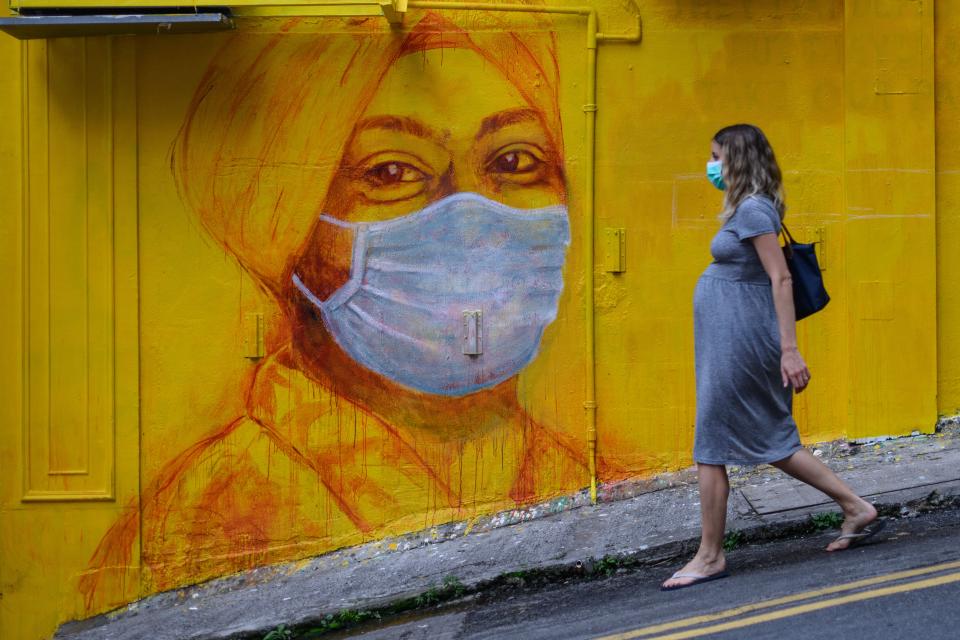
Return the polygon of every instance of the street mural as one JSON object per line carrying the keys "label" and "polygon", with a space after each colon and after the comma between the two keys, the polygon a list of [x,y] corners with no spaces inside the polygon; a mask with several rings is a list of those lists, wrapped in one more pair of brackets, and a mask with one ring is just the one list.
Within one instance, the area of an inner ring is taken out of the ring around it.
{"label": "street mural", "polygon": [[195,93],[172,151],[173,174],[182,198],[204,229],[278,303],[285,321],[245,391],[246,413],[210,431],[145,481],[137,508],[114,524],[99,544],[79,585],[89,610],[101,609],[118,589],[138,548],[145,592],[164,590],[271,562],[317,554],[368,539],[408,532],[577,489],[588,482],[584,444],[527,413],[518,397],[517,375],[537,357],[544,333],[563,311],[571,238],[559,102],[560,78],[555,35],[549,30],[467,29],[428,12],[405,33],[339,33],[302,32],[296,19],[275,33],[235,35],[216,54]]}

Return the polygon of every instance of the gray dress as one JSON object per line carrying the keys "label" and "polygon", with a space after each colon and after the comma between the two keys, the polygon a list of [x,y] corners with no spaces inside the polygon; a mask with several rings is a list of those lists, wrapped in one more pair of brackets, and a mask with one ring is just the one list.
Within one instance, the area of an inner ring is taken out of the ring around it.
{"label": "gray dress", "polygon": [[788,457],[801,448],[797,427],[792,417],[792,387],[783,388],[780,370],[780,337],[770,281],[750,239],[766,233],[780,233],[780,219],[772,201],[764,196],[751,196],[742,202],[712,240],[711,251],[714,260],[700,277],[694,292],[694,316],[697,412],[693,458],[698,463],[750,465],[774,462]]}

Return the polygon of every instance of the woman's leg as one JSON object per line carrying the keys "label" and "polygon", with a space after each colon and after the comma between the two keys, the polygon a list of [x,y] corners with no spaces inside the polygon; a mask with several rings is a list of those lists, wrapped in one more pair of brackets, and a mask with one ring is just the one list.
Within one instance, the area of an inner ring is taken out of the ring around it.
{"label": "woman's leg", "polygon": [[[693,559],[681,569],[680,573],[702,575],[711,575],[725,570],[725,562],[723,547],[729,485],[725,466],[716,465],[698,464],[698,480],[700,496],[702,527],[701,542],[697,553]],[[663,586],[667,587],[685,584],[694,581],[689,578],[668,579]]]}
{"label": "woman's leg", "polygon": [[[777,468],[823,492],[837,502],[842,509],[845,517],[841,529],[844,534],[858,532],[877,518],[876,509],[868,502],[860,497],[829,468],[805,449],[801,449],[788,458],[772,463]],[[827,547],[828,551],[842,550],[850,546],[850,538],[833,542]]]}

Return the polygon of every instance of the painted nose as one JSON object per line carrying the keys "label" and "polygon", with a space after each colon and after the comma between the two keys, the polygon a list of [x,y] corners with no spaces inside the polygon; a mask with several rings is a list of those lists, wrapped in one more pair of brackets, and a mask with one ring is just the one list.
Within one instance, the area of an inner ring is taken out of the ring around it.
{"label": "painted nose", "polygon": [[471,192],[489,196],[491,195],[483,192],[483,185],[475,170],[466,162],[451,163],[445,172],[440,176],[435,194],[436,200],[458,192]]}

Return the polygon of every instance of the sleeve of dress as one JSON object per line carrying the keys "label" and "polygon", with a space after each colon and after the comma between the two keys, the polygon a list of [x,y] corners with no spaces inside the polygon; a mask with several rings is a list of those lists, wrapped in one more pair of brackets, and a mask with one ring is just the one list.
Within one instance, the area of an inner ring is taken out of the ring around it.
{"label": "sleeve of dress", "polygon": [[741,241],[768,233],[778,234],[780,230],[780,217],[772,202],[765,198],[757,197],[747,197],[737,208],[732,221],[734,231]]}

